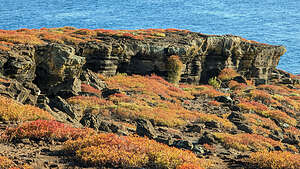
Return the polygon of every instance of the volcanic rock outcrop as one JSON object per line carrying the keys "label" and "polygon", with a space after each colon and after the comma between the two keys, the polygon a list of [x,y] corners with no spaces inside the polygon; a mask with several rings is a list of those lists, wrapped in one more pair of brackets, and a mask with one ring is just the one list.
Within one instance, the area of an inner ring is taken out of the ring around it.
{"label": "volcanic rock outcrop", "polygon": [[232,68],[236,70],[245,77],[254,79],[258,83],[267,83],[276,68],[280,58],[286,51],[283,46],[274,46],[246,40],[238,36],[228,35],[221,36],[213,35],[206,35],[198,33],[180,30],[172,31],[160,31],[155,38],[137,38],[128,33],[121,35],[98,33],[92,37],[98,41],[83,41],[79,43],[53,43],[44,39],[45,42],[37,44],[15,44],[13,48],[8,51],[1,51],[0,56],[1,74],[23,81],[41,81],[42,85],[38,86],[53,86],[65,80],[77,78],[83,69],[89,69],[95,72],[107,75],[115,75],[116,73],[139,74],[145,75],[153,73],[165,77],[167,76],[166,63],[169,56],[174,55],[178,55],[185,66],[182,71],[181,82],[186,82],[196,84],[203,82],[207,82],[209,78],[217,76],[220,71],[225,68]]}

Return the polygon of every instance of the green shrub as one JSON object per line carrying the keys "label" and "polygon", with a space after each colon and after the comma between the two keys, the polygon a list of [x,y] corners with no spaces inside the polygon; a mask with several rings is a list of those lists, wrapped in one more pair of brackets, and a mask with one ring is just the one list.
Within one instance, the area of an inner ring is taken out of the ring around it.
{"label": "green shrub", "polygon": [[217,77],[212,77],[214,78],[210,78],[208,82],[208,84],[214,87],[215,88],[220,88],[221,87],[221,83],[220,80],[217,79]]}
{"label": "green shrub", "polygon": [[167,68],[168,70],[168,75],[167,80],[172,83],[178,83],[180,80],[180,78],[183,66],[183,63],[180,61],[179,56],[173,55],[168,58]]}

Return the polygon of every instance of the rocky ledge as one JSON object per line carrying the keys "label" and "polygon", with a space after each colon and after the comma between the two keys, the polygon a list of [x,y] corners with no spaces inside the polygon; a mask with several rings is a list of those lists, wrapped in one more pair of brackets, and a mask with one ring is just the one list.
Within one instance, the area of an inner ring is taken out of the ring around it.
{"label": "rocky ledge", "polygon": [[82,70],[88,69],[106,75],[115,75],[116,73],[139,74],[145,75],[154,73],[161,76],[166,77],[167,73],[167,69],[166,65],[168,57],[172,55],[178,55],[184,66],[181,76],[181,82],[197,84],[206,82],[211,78],[218,75],[221,70],[225,68],[232,68],[248,79],[253,79],[260,84],[266,84],[274,76],[274,72],[281,56],[285,53],[286,49],[282,46],[277,46],[259,43],[254,41],[244,39],[238,36],[230,35],[219,36],[215,35],[206,35],[199,33],[173,29],[153,29],[130,31],[77,29],[69,27],[62,28],[33,30],[24,29],[13,31],[0,31],[0,63],[1,69],[0,71],[3,75],[15,78],[20,81],[42,81],[44,86],[52,85],[59,81],[63,81],[67,78],[72,78],[79,75]]}
{"label": "rocky ledge", "polygon": [[278,61],[285,51],[284,47],[258,43],[231,35],[218,36],[201,34],[184,30],[167,29],[127,30],[91,30],[66,27],[59,28],[31,30],[23,29],[12,31],[0,30],[0,168],[154,168],[299,168],[300,146],[300,77],[276,69]]}

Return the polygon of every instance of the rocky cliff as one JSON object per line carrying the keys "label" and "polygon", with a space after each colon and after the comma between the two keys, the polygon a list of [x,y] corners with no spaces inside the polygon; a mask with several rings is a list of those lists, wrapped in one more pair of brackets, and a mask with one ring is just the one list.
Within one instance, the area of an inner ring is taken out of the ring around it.
{"label": "rocky cliff", "polygon": [[196,84],[203,82],[207,82],[209,78],[217,76],[220,71],[225,68],[232,68],[238,71],[242,75],[249,79],[254,79],[258,83],[267,83],[276,67],[280,58],[285,52],[285,48],[281,46],[268,45],[244,39],[238,36],[228,35],[221,36],[213,35],[209,35],[181,30],[168,29],[164,30],[157,29],[130,31],[117,31],[76,29],[67,27],[56,29],[26,30],[18,30],[12,33],[4,31],[0,32],[1,49],[0,58],[0,74],[14,78],[20,81],[41,81],[42,86],[54,85],[74,77],[78,77],[82,70],[90,69],[95,72],[107,75],[115,75],[116,73],[139,74],[145,75],[154,73],[164,77],[166,76],[166,63],[169,56],[174,55],[178,55],[185,66],[182,71],[181,82],[186,82]]}

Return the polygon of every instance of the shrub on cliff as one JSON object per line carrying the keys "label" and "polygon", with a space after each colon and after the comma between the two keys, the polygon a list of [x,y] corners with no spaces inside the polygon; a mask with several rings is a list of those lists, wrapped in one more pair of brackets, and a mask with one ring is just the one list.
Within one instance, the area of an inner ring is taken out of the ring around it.
{"label": "shrub on cliff", "polygon": [[173,55],[168,58],[167,68],[168,70],[168,81],[172,83],[178,83],[180,79],[181,74],[183,66],[182,62],[180,61],[179,56]]}

